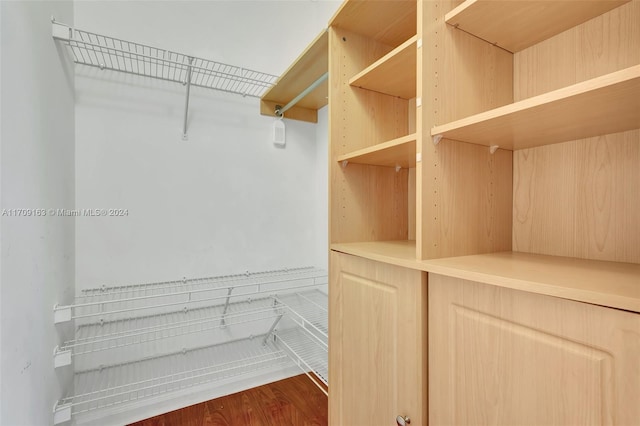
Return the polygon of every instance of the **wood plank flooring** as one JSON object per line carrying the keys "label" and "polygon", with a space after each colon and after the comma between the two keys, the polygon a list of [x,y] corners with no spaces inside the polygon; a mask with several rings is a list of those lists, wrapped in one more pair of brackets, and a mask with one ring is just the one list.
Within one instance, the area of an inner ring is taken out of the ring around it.
{"label": "wood plank flooring", "polygon": [[327,397],[304,374],[290,378],[181,409],[135,423],[129,426],[279,426],[284,425],[307,426],[326,426],[328,422],[328,404]]}

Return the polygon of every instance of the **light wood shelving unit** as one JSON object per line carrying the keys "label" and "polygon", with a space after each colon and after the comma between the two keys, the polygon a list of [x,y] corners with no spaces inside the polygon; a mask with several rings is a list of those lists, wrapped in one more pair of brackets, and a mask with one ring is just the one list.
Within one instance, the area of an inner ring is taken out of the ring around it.
{"label": "light wood shelving unit", "polygon": [[528,148],[621,132],[640,128],[640,64],[632,67],[579,83],[453,122],[434,127],[431,132],[432,136],[440,135],[444,138],[490,146],[495,145],[512,150]]}
{"label": "light wood shelving unit", "polygon": [[[408,379],[402,365],[429,365],[429,369],[455,368],[456,358],[434,366],[451,354],[441,350],[435,359],[427,347],[458,345],[460,336],[443,329],[447,307],[437,306],[440,317],[431,317],[432,302],[462,299],[460,331],[486,327],[488,336],[516,341],[505,356],[514,356],[524,347],[543,351],[561,364],[575,355],[585,362],[585,372],[595,377],[600,370],[575,313],[589,311],[604,323],[615,317],[618,330],[640,326],[640,155],[640,0],[564,1],[421,0],[369,1],[346,0],[328,25],[329,76],[330,264],[330,346],[342,348],[355,336],[375,335],[383,360],[398,359],[397,341],[412,341],[412,357],[386,369],[398,374],[360,375],[369,360],[330,351],[331,370],[330,421],[339,424],[360,418],[395,419],[395,415],[408,415],[419,424],[478,424],[513,408],[508,400],[495,408],[474,394],[476,376],[465,375],[472,385],[459,395],[449,388],[461,375],[441,371],[435,383],[421,367]],[[490,300],[496,293],[516,300],[533,300],[573,327],[552,338],[554,345],[545,346],[546,334],[535,329],[535,317],[514,325],[509,312],[488,319],[465,294],[431,294],[430,279],[444,290],[449,279],[478,293],[478,300]],[[635,336],[630,350],[620,341],[611,338],[611,360],[625,369],[604,388],[589,384],[606,398],[600,408],[577,397],[574,402],[591,416],[603,409],[621,418],[640,418],[638,410],[629,413],[612,395],[625,391],[640,396],[640,379],[632,360],[639,345]],[[401,314],[406,305],[421,313],[430,335],[421,327],[400,332],[387,326],[403,320]],[[356,381],[383,392],[386,397],[370,412],[359,406]],[[411,402],[403,403],[400,392],[385,392],[390,389],[413,388]],[[544,402],[545,412],[567,416],[566,408]],[[520,423],[529,408],[508,413],[511,424]],[[385,324],[377,322],[378,316],[363,299],[385,311]],[[442,391],[440,398],[427,397],[427,382]],[[478,412],[467,410],[469,400],[448,400],[471,397]],[[485,360],[504,347],[488,348]],[[527,406],[526,386],[518,400]],[[432,341],[432,336],[447,336],[448,342]],[[571,305],[571,313],[553,307]],[[469,368],[482,368],[470,357]],[[548,385],[530,386],[536,392]]]}
{"label": "light wood shelving unit", "polygon": [[399,266],[507,288],[547,295],[636,312],[640,312],[640,286],[637,281],[640,276],[640,264],[598,261],[583,259],[515,252],[504,252],[425,260],[416,260],[414,254],[415,246],[409,241],[388,241],[381,242],[333,244],[333,249],[340,252]]}
{"label": "light wood shelving unit", "polygon": [[525,3],[484,0],[469,0],[463,2],[444,16],[447,23],[507,50],[513,52],[518,52],[600,15],[629,1],[599,1],[583,2],[579,5],[571,1],[557,1],[553,2],[533,1]]}
{"label": "light wood shelving unit", "polygon": [[[274,86],[267,91],[261,98],[260,109],[261,114],[275,116],[276,105],[284,106],[292,100],[328,71],[328,35],[326,31],[322,31],[310,44],[307,48],[280,77]],[[285,118],[317,123],[317,110],[328,104],[328,84],[326,80],[285,113]]]}
{"label": "light wood shelving unit", "polygon": [[[607,41],[621,58],[612,66],[602,66],[608,57],[582,59],[576,64],[561,62],[562,74],[575,74],[571,77],[553,75],[553,70],[535,78],[542,65],[555,70],[555,56],[532,62],[537,50],[572,49],[579,52],[590,47],[579,43],[579,37],[596,40],[618,24],[618,32],[632,29],[638,6],[636,1],[564,2],[530,2],[526,3],[471,0],[462,2],[402,2],[407,13],[395,2],[345,2],[330,24],[336,39],[329,49],[343,74],[334,80],[330,103],[336,106],[331,133],[331,242],[336,250],[352,244],[361,245],[357,255],[376,259],[390,247],[402,246],[401,263],[413,268],[421,261],[505,252],[545,254],[602,261],[640,263],[638,225],[631,228],[626,236],[616,235],[618,250],[627,254],[576,255],[576,250],[539,250],[526,240],[523,244],[521,218],[525,184],[531,189],[527,159],[536,153],[547,158],[556,145],[561,157],[571,154],[571,171],[593,166],[599,138],[628,140],[614,156],[628,154],[620,173],[634,181],[638,176],[632,164],[639,157],[634,143],[640,124],[640,54],[636,53],[638,39]],[[595,198],[580,200],[579,183],[574,177],[571,189],[562,182],[546,183],[556,175],[549,166],[539,163],[545,185],[568,189],[531,201],[536,209],[551,201],[555,205],[567,204],[561,197],[570,196],[588,210],[597,209]],[[617,216],[640,209],[640,198],[621,177],[611,177],[623,194],[611,201]],[[527,237],[552,239],[552,219],[545,217]],[[401,89],[382,88],[404,78],[416,64],[416,83],[409,82]],[[418,105],[408,103],[406,116],[400,100],[416,98]],[[529,75],[539,88],[525,89]],[[356,39],[359,44],[358,52],[345,45]],[[397,166],[408,171],[406,178],[395,173]],[[436,147],[432,142],[435,135],[444,137]],[[501,147],[492,155],[486,147]],[[556,238],[579,238],[565,233]],[[630,268],[630,277],[636,279],[636,269]],[[376,52],[362,59],[363,51]],[[409,121],[405,129],[398,118]],[[588,62],[597,62],[593,71]],[[565,143],[577,145],[570,150]],[[593,241],[591,251],[600,243]],[[415,13],[416,27],[411,21]]]}
{"label": "light wood shelving unit", "polygon": [[[457,365],[448,351],[430,352],[419,329],[402,336],[382,325],[374,327],[364,307],[361,323],[339,323],[347,306],[358,306],[362,298],[389,309],[385,319],[400,322],[401,306],[411,304],[428,313],[430,347],[467,348],[467,334],[486,327],[488,336],[519,343],[488,350],[484,361],[499,355],[515,360],[524,346],[547,353],[559,364],[576,355],[588,359],[589,338],[570,328],[554,338],[558,349],[550,349],[528,319],[513,319],[503,310],[488,319],[476,313],[474,301],[458,291],[465,315],[454,324],[464,334],[451,334],[442,320],[453,307],[439,305],[450,298],[435,291],[454,279],[460,288],[473,288],[484,301],[500,296],[536,300],[536,310],[553,311],[556,299],[582,313],[581,304],[605,323],[617,317],[616,328],[640,327],[640,160],[640,1],[531,1],[440,0],[409,2],[346,1],[329,25],[330,81],[330,239],[331,243],[330,314],[340,317],[330,322],[330,341],[339,348],[346,344],[341,338],[356,329],[361,335],[375,335],[386,348],[399,339],[416,341],[415,357],[402,362],[411,365],[422,356],[434,376],[418,369],[412,380],[403,379],[403,365],[396,365],[397,377],[373,376],[367,386],[384,388],[395,385],[415,389],[417,398],[405,403],[399,393],[386,395],[388,402],[375,408],[375,419],[408,415],[421,424],[479,424],[504,412],[510,424],[522,423],[528,412],[526,393],[539,391],[549,385],[517,387],[520,411],[506,399],[498,408],[484,402],[474,386],[500,394],[489,382],[474,383],[476,371],[463,377],[447,371]],[[330,419],[338,425],[354,417],[342,407],[359,407],[350,396],[355,382],[368,380],[350,371],[355,360],[343,354],[330,354],[336,386],[330,397]],[[625,389],[640,395],[640,381],[625,382],[634,373],[633,354],[617,340],[606,340],[617,363],[627,372],[612,379],[610,388],[592,387],[613,401],[605,408],[621,418],[634,418],[612,395]],[[403,298],[397,286],[401,284],[413,291],[418,279],[404,275],[406,271],[420,271],[429,290],[428,300]],[[569,412],[550,403],[544,410],[565,419]],[[560,308],[563,324],[580,324],[580,320]],[[427,396],[425,381],[442,391],[442,398]],[[580,370],[587,377],[600,371],[598,365]],[[595,413],[601,408],[589,403],[584,413]],[[393,358],[393,348],[382,352],[383,359]],[[469,368],[482,368],[470,357]],[[354,413],[370,419],[372,412]],[[585,403],[575,394],[576,407]],[[434,335],[453,340],[433,341]],[[464,395],[451,389],[466,389]]]}
{"label": "light wood shelving unit", "polygon": [[417,36],[414,36],[349,80],[350,85],[377,92],[406,99],[411,99],[415,97],[416,91],[416,48]]}
{"label": "light wood shelving unit", "polygon": [[[329,53],[331,57],[330,82],[330,104],[335,106],[330,112],[330,120],[333,124],[330,129],[331,173],[331,242],[401,240],[415,239],[415,211],[416,155],[421,136],[416,131],[416,111],[417,9],[416,1],[370,2],[345,2],[329,23]],[[367,200],[386,199],[384,205],[371,205]],[[356,198],[340,196],[346,192],[353,194]]]}
{"label": "light wood shelving unit", "polygon": [[370,147],[358,150],[338,157],[337,161],[341,163],[345,161],[354,163],[390,167],[415,168],[416,164],[416,134],[413,134],[402,137]]}
{"label": "light wood shelving unit", "polygon": [[340,28],[389,45],[398,46],[416,34],[417,12],[417,4],[415,0],[395,0],[391,1],[372,1],[368,2],[356,1],[345,1],[329,22],[329,27]]}

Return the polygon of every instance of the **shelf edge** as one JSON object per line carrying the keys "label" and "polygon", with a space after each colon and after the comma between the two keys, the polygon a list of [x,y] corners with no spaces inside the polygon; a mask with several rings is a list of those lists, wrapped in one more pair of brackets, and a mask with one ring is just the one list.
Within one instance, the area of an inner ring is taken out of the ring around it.
{"label": "shelf edge", "polygon": [[[454,137],[449,137],[447,133],[469,128],[494,120],[505,119],[511,116],[548,105],[568,100],[575,97],[616,85],[625,83],[640,78],[640,64],[631,67],[581,82],[497,108],[437,126],[431,129],[431,137],[441,135],[445,138],[458,140]],[[465,142],[486,145],[477,141],[467,140],[461,140]],[[507,148],[505,145],[500,147]]]}

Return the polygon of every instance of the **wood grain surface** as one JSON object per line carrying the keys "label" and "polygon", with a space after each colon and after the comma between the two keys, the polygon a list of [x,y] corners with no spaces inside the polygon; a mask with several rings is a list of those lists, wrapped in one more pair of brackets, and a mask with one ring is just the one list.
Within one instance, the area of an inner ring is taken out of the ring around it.
{"label": "wood grain surface", "polygon": [[328,407],[327,397],[304,375],[294,377],[243,391],[171,412],[135,423],[129,426],[280,426],[285,425],[308,426],[316,426],[327,425]]}

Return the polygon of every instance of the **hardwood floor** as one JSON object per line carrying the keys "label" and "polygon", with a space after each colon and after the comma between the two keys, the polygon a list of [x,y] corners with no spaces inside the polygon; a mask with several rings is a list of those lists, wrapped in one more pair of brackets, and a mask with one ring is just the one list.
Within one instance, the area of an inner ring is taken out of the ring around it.
{"label": "hardwood floor", "polygon": [[327,398],[304,374],[290,378],[188,407],[138,422],[129,426],[277,426],[284,425],[307,426],[323,426],[328,424],[328,403]]}

